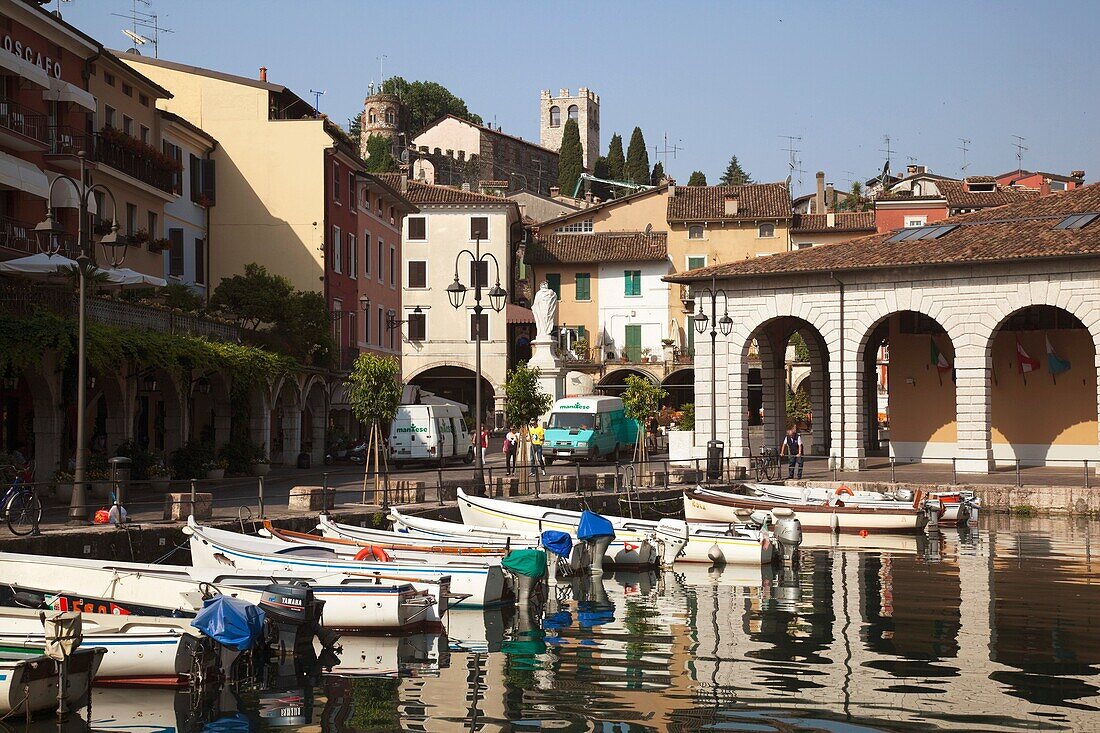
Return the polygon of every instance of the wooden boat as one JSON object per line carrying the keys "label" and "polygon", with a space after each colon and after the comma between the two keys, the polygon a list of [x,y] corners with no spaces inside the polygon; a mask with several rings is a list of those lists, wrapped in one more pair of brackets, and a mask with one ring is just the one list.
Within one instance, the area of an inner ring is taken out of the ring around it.
{"label": "wooden boat", "polygon": [[[139,686],[184,686],[195,680],[206,679],[215,667],[216,659],[213,642],[190,625],[190,620],[164,617],[146,617],[93,613],[82,613],[82,632],[85,646],[103,647],[105,652],[94,683]],[[2,608],[0,612],[0,652],[22,652],[44,649],[45,641],[39,610]]]}
{"label": "wooden boat", "polygon": [[[60,663],[36,649],[19,649],[0,651],[0,715],[6,718],[10,715],[22,715],[28,718],[36,713],[58,709],[59,691]],[[84,707],[94,680],[107,649],[88,645],[74,650],[67,660],[65,667],[65,686],[64,701],[69,709]]]}
{"label": "wooden boat", "polygon": [[[801,504],[830,503],[838,500],[849,506],[870,506],[878,508],[904,508],[913,506],[915,497],[911,491],[888,494],[875,491],[854,490],[842,485],[838,488],[754,483],[744,483],[743,488],[746,493],[771,500]],[[965,520],[976,520],[980,500],[973,496],[973,492],[949,491],[923,494],[926,498],[939,500],[943,505],[944,511],[938,522],[943,525],[957,525],[961,509]]]}
{"label": "wooden boat", "polygon": [[[710,525],[699,526],[677,519],[654,521],[612,516],[604,516],[615,527],[616,539],[609,548],[607,561],[618,567],[660,564],[668,565],[675,561],[718,563],[771,563],[774,553],[774,544],[768,532],[744,526],[739,519],[732,518],[721,528]],[[516,531],[538,532],[549,529],[575,533],[580,516],[578,512],[523,503],[468,496],[459,488],[458,503],[464,523]],[[640,562],[634,559],[639,551],[627,549],[643,544],[664,547],[658,558],[656,551],[652,562]]]}
{"label": "wooden boat", "polygon": [[447,581],[450,593],[462,598],[454,605],[481,607],[505,602],[506,582],[499,558],[474,559],[449,557],[425,553],[406,556],[400,560],[356,559],[338,554],[330,549],[294,544],[271,538],[256,537],[200,526],[190,517],[185,532],[189,533],[192,561],[198,567],[216,567],[225,566],[246,569],[311,574],[340,574],[362,578],[378,577],[390,580],[424,580]]}
{"label": "wooden boat", "polygon": [[[444,532],[434,535],[409,531],[397,522],[397,517],[405,517],[392,508],[390,520],[403,528],[389,531],[344,524],[336,522],[326,515],[320,515],[317,528],[322,537],[343,539],[382,546],[387,549],[405,548],[420,551],[441,552],[460,551],[466,549],[481,550],[488,554],[504,553],[509,549],[531,549],[539,547],[539,540],[515,533],[511,536],[475,535],[463,536]],[[434,524],[464,529],[466,525],[439,521]]]}
{"label": "wooden boat", "polygon": [[316,535],[276,528],[266,519],[259,535],[287,542],[331,549],[339,555],[355,555],[365,548],[381,548],[391,557],[399,561],[409,553],[439,554],[457,557],[502,557],[509,551],[503,547],[481,546],[472,543],[464,545],[425,542],[399,533],[365,529],[363,533],[365,537],[351,537],[329,534]]}
{"label": "wooden boat", "polygon": [[423,627],[439,627],[450,594],[449,583],[433,580],[392,579],[381,574],[371,577],[321,571],[293,573],[237,569],[223,565],[202,568],[0,553],[0,603],[13,606],[17,592],[41,596],[47,606],[61,610],[80,610],[139,615],[171,615],[192,616],[202,608],[204,597],[217,593],[259,604],[265,589],[274,583],[308,582],[316,598],[325,602],[323,623],[327,628],[370,633],[408,631]]}
{"label": "wooden boat", "polygon": [[874,532],[890,532],[901,533],[922,531],[928,520],[925,512],[910,505],[905,508],[795,503],[717,491],[699,487],[693,490],[685,490],[683,497],[685,516],[689,522],[725,523],[738,521],[736,510],[741,509],[770,511],[778,506],[794,510],[805,531]]}

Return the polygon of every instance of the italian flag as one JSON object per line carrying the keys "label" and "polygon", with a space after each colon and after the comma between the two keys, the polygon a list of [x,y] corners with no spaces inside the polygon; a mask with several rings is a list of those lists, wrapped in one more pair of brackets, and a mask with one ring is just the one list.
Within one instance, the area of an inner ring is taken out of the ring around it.
{"label": "italian flag", "polygon": [[1027,353],[1018,339],[1016,340],[1016,348],[1018,360],[1018,369],[1021,374],[1024,374],[1038,370],[1040,363],[1039,361],[1030,357]]}
{"label": "italian flag", "polygon": [[945,373],[951,370],[951,366],[944,355],[939,350],[934,340],[930,338],[931,350],[931,364],[936,367],[940,373]]}

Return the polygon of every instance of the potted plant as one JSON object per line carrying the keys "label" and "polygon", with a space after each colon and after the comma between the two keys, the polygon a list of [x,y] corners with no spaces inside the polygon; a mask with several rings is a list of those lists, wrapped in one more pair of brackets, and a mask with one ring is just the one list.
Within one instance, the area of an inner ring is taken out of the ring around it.
{"label": "potted plant", "polygon": [[269,474],[271,467],[269,459],[265,456],[261,456],[254,459],[252,463],[252,473],[256,476],[266,476]]}
{"label": "potted plant", "polygon": [[87,482],[91,484],[92,495],[96,498],[104,500],[109,499],[110,495],[113,490],[114,486],[110,479],[110,471],[99,469],[92,469],[87,471],[86,478]]}
{"label": "potted plant", "polygon": [[150,241],[150,233],[144,229],[139,229],[128,234],[129,243],[136,245],[141,245]]}
{"label": "potted plant", "polygon": [[661,340],[662,346],[667,348],[674,346],[674,340],[670,338],[666,338]]}
{"label": "potted plant", "polygon": [[163,252],[170,249],[171,245],[171,241],[167,238],[157,238],[149,241],[148,246],[149,251],[155,253]]}
{"label": "potted plant", "polygon": [[55,496],[60,503],[67,504],[71,502],[73,491],[73,483],[74,477],[72,473],[67,471],[57,471],[53,478]]}
{"label": "potted plant", "polygon": [[206,480],[220,480],[224,479],[226,469],[228,468],[228,462],[224,459],[216,459],[218,460],[209,461],[204,464],[206,471]]}
{"label": "potted plant", "polygon": [[170,471],[162,464],[157,463],[148,467],[147,474],[150,485],[153,491],[159,493],[167,493],[170,488]]}
{"label": "potted plant", "polygon": [[651,362],[651,357],[652,351],[650,347],[646,347],[641,350],[641,362]]}

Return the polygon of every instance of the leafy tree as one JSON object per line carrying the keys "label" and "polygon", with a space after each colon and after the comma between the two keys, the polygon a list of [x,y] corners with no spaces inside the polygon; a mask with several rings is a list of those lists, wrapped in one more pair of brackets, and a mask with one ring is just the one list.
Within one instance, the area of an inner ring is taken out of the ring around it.
{"label": "leafy tree", "polygon": [[347,133],[349,138],[353,141],[356,150],[361,150],[362,140],[361,142],[362,126],[364,112],[361,110],[358,114],[348,120]]}
{"label": "leafy tree", "polygon": [[398,169],[392,155],[391,141],[382,135],[372,134],[366,140],[367,171],[378,173],[393,172]]}
{"label": "leafy tree", "polygon": [[285,277],[269,274],[265,267],[256,263],[250,263],[245,266],[245,272],[225,279],[216,287],[210,300],[210,309],[224,312],[236,319],[239,325],[255,329],[262,324],[273,324],[277,322],[282,313],[282,308],[286,301],[294,291],[292,284]]}
{"label": "leafy tree", "polygon": [[635,127],[628,146],[624,171],[625,178],[631,182],[644,184],[648,182],[650,177],[650,170],[648,154],[645,141],[640,127]]}
{"label": "leafy tree", "polygon": [[203,306],[203,299],[187,286],[181,283],[172,283],[156,291],[157,295],[166,307],[191,312],[200,311]]}
{"label": "leafy tree", "polygon": [[862,211],[871,209],[871,204],[865,199],[862,183],[859,181],[854,181],[849,192],[837,204],[837,210],[856,211]]}
{"label": "leafy tree", "polygon": [[635,448],[635,454],[640,462],[645,462],[645,422],[659,412],[661,403],[668,395],[667,391],[643,377],[631,375],[625,378],[626,388],[621,396],[624,406],[624,411],[627,418],[635,421],[638,426],[638,438]]}
{"label": "leafy tree", "polygon": [[720,180],[723,185],[744,185],[753,183],[751,176],[741,166],[736,155],[732,155],[727,167]]}
{"label": "leafy tree", "polygon": [[659,161],[654,165],[650,180],[650,183],[655,186],[660,185],[665,177],[665,174],[662,162]]}
{"label": "leafy tree", "polygon": [[624,180],[625,156],[623,150],[622,136],[616,133],[612,137],[610,143],[607,157],[608,171],[608,178],[614,180]]}
{"label": "leafy tree", "polygon": [[694,430],[695,424],[695,403],[686,403],[681,406],[681,415],[676,429],[687,431]]}
{"label": "leafy tree", "polygon": [[808,396],[805,392],[800,390],[797,391],[791,390],[788,386],[786,398],[786,409],[787,425],[806,424],[810,422],[811,412],[812,407]]}
{"label": "leafy tree", "polygon": [[796,354],[796,360],[799,362],[809,362],[810,358],[809,350],[801,333],[796,332],[792,334],[789,340],[789,344],[794,346]]}
{"label": "leafy tree", "polygon": [[559,156],[559,178],[558,185],[564,195],[573,196],[580,176],[583,171],[583,150],[580,139],[578,123],[573,119],[569,119],[565,124]]}
{"label": "leafy tree", "polygon": [[335,344],[332,336],[331,317],[322,293],[294,291],[286,299],[282,305],[272,332],[282,338],[288,351],[303,358],[307,363],[320,366],[330,365],[335,355]]}
{"label": "leafy tree", "polygon": [[415,135],[422,131],[431,123],[445,115],[450,114],[480,125],[483,121],[481,117],[469,111],[464,100],[454,95],[445,87],[435,82],[427,81],[416,81],[410,82],[399,76],[388,78],[382,85],[382,92],[397,95],[408,110],[412,134]]}
{"label": "leafy tree", "polygon": [[537,368],[531,368],[525,363],[521,363],[509,371],[505,386],[505,416],[510,425],[525,425],[547,412],[553,404],[553,398],[543,390],[539,382],[540,372]]}
{"label": "leafy tree", "polygon": [[402,396],[402,387],[400,383],[400,363],[393,357],[362,353],[357,358],[344,382],[349,405],[355,418],[367,426],[370,434],[367,459],[364,463],[363,492],[367,491],[367,478],[373,453],[373,459],[376,496],[379,482],[379,454],[386,461],[385,451],[381,449],[382,439],[381,426],[394,419]]}
{"label": "leafy tree", "polygon": [[687,183],[690,186],[706,186],[707,182],[705,174],[700,171],[693,171]]}

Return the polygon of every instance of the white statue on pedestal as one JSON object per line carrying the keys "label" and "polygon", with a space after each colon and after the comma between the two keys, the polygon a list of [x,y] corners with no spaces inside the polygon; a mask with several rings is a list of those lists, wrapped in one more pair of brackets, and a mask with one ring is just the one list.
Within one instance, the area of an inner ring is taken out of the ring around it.
{"label": "white statue on pedestal", "polygon": [[535,341],[546,342],[551,340],[551,334],[556,324],[558,298],[555,292],[550,289],[547,282],[543,281],[533,299],[532,310],[536,326],[536,334]]}

